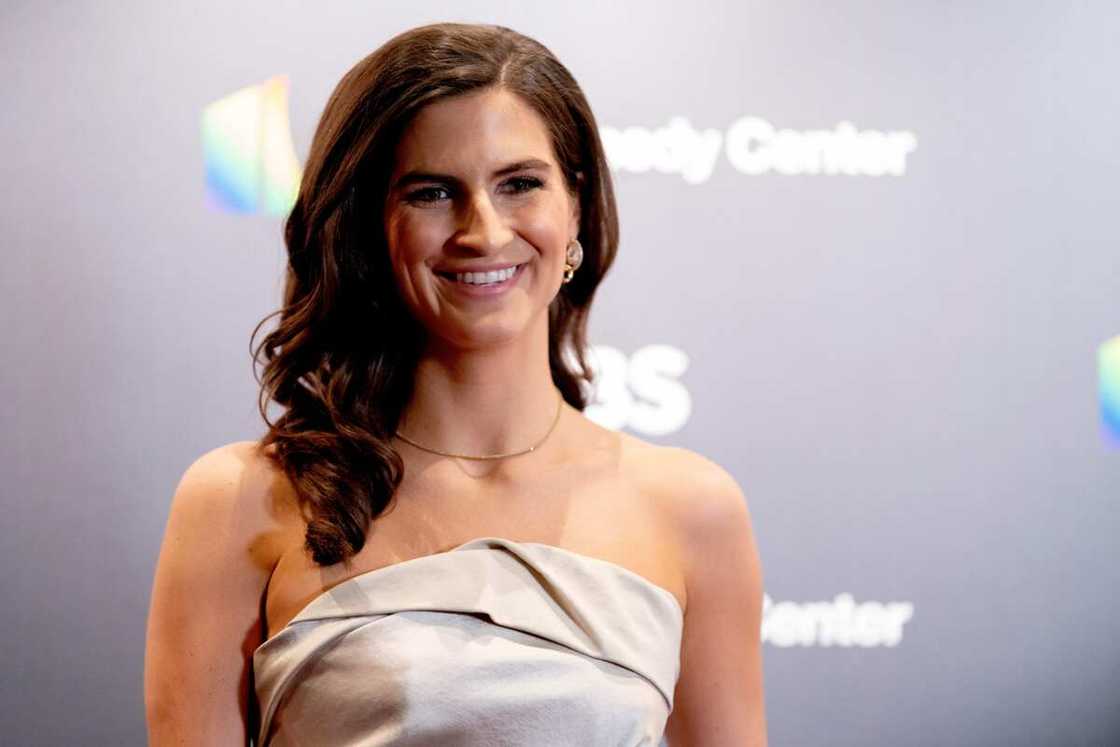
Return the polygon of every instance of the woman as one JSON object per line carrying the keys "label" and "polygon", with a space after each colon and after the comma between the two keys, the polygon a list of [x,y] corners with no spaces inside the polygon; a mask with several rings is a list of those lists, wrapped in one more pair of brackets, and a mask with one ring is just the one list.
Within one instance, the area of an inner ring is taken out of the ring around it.
{"label": "woman", "polygon": [[766,744],[760,645],[761,570],[744,496],[727,471],[690,450],[657,446],[599,426],[583,415],[592,378],[585,357],[585,329],[591,301],[616,252],[618,229],[609,173],[591,110],[571,74],[541,44],[503,27],[438,23],[399,35],[351,69],[333,92],[316,131],[298,197],[284,230],[290,264],[280,324],[266,339],[261,414],[270,398],[288,408],[260,442],[237,442],[206,453],[186,470],[175,493],[154,583],[148,631],[145,689],[151,744],[267,744],[646,745],[744,745]]}

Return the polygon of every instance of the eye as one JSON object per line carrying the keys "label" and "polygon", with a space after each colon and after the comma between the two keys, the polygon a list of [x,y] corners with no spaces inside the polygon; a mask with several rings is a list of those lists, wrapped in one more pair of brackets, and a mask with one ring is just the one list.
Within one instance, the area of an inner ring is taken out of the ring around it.
{"label": "eye", "polygon": [[517,185],[515,192],[526,192],[542,186],[541,180],[533,177],[514,177],[506,182],[506,184]]}
{"label": "eye", "polygon": [[[415,190],[409,193],[406,198],[409,203],[433,203],[441,199],[440,193],[444,193],[448,191],[446,187],[434,186]],[[503,186],[511,185],[513,194],[521,194],[543,186],[543,181],[537,178],[521,176],[523,177],[514,177],[504,182]]]}
{"label": "eye", "polygon": [[409,202],[416,202],[423,203],[434,202],[437,198],[430,194],[434,192],[446,191],[445,187],[428,187],[416,190],[408,194],[407,198]]}

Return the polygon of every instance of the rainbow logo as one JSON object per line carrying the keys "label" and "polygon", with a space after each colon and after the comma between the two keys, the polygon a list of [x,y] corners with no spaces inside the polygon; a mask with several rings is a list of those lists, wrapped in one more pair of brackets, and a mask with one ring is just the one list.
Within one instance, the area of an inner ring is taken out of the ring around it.
{"label": "rainbow logo", "polygon": [[1120,336],[1112,338],[1101,345],[1098,351],[1099,390],[1102,424],[1105,437],[1115,445],[1120,446]]}
{"label": "rainbow logo", "polygon": [[288,78],[282,75],[234,92],[206,106],[202,113],[201,130],[205,168],[206,194],[219,209],[237,213],[263,212],[272,215],[284,215],[289,211],[297,196],[301,175],[301,168],[293,146],[289,119]]}

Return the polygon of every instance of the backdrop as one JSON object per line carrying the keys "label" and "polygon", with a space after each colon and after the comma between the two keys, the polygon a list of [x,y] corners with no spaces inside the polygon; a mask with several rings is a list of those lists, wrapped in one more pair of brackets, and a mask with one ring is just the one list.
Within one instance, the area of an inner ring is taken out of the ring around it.
{"label": "backdrop", "polygon": [[259,2],[231,3],[6,3],[0,15],[3,259],[0,294],[4,339],[2,695],[0,709],[7,744],[144,744],[143,639],[152,576],[172,493],[183,469],[207,449],[262,434],[248,349],[252,325],[278,306],[285,258],[280,229],[316,122],[335,83],[359,59],[405,28],[440,20],[499,22],[542,40],[575,73],[593,106],[611,157],[623,229],[618,261],[601,289],[590,327],[602,382],[589,416],[649,440],[692,448],[725,466],[745,489],[765,571],[764,666],[772,745],[1099,745],[1120,743],[1120,581],[1115,540],[1120,524],[1120,255],[1117,247],[1120,15],[1115,3],[777,2],[691,3]]}

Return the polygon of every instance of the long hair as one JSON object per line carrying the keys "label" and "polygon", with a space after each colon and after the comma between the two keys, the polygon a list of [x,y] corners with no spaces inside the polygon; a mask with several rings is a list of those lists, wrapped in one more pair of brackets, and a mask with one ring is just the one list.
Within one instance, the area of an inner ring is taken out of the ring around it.
{"label": "long hair", "polygon": [[[583,412],[594,379],[586,357],[586,325],[594,293],[615,258],[619,225],[609,170],[591,108],[569,70],[541,43],[503,26],[441,23],[416,28],[395,36],[348,71],[331,94],[316,129],[296,200],[283,228],[288,261],[282,307],[257,323],[250,340],[254,373],[260,387],[257,407],[268,428],[259,445],[288,477],[303,508],[311,509],[304,543],[316,564],[329,565],[346,560],[363,547],[370,522],[387,508],[404,474],[403,460],[390,441],[410,396],[424,331],[402,302],[391,269],[381,208],[386,198],[396,145],[412,118],[425,106],[441,99],[487,88],[507,89],[532,106],[547,124],[556,158],[569,189],[580,201],[579,239],[585,254],[579,270],[549,306],[549,362],[553,381],[569,405]],[[253,350],[253,342],[262,324],[279,314],[279,323]],[[266,409],[270,399],[287,409],[273,424]],[[263,357],[262,376],[255,372]]]}

